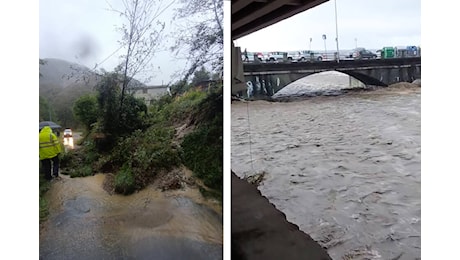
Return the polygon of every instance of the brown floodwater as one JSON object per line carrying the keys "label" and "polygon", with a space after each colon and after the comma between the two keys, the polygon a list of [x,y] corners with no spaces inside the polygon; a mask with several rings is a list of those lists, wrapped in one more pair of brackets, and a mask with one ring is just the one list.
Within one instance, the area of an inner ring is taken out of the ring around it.
{"label": "brown floodwater", "polygon": [[186,188],[182,190],[161,192],[153,187],[148,187],[130,196],[116,195],[111,195],[102,188],[105,175],[99,174],[94,176],[81,178],[72,178],[62,175],[62,179],[52,183],[51,189],[47,192],[46,197],[49,202],[50,214],[48,220],[41,225],[40,232],[40,259],[223,259],[223,234],[221,206],[211,201],[204,200],[196,189]]}
{"label": "brown floodwater", "polygon": [[338,96],[309,98],[293,102],[277,102],[257,101],[232,103],[231,138],[231,169],[242,178],[265,171],[265,179],[258,188],[277,208],[286,214],[288,221],[295,223],[325,248],[333,259],[421,259],[421,89],[400,87],[357,92]]}

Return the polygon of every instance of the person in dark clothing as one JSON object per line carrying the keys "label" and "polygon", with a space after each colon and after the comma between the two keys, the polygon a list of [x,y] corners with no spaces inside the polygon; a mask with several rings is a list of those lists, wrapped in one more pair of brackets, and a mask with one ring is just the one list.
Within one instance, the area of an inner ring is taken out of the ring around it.
{"label": "person in dark clothing", "polygon": [[247,61],[245,62],[249,61],[248,52],[247,54],[247,50],[245,47],[244,54],[245,60],[243,61]]}

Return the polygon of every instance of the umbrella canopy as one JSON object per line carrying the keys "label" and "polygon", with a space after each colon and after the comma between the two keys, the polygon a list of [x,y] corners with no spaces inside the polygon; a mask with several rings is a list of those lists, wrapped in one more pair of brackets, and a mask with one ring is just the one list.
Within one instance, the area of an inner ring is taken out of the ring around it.
{"label": "umbrella canopy", "polygon": [[51,121],[43,121],[39,123],[39,130],[40,130],[45,126],[50,126],[51,129],[57,129],[61,128],[61,126]]}

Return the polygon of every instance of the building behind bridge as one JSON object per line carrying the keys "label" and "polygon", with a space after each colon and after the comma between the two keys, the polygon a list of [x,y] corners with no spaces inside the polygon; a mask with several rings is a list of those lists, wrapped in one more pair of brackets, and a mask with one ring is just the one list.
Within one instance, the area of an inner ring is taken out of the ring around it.
{"label": "building behind bridge", "polygon": [[168,94],[168,87],[170,86],[164,85],[154,85],[152,86],[141,86],[134,88],[129,91],[135,96],[133,97],[145,99],[144,100],[147,105],[151,104],[151,102],[158,99],[162,96]]}

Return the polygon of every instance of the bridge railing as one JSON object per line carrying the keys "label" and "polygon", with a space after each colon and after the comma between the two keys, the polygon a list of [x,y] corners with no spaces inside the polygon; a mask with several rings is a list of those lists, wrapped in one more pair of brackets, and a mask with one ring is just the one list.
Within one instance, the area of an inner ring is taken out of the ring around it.
{"label": "bridge railing", "polygon": [[276,73],[278,74],[282,72],[288,73],[315,70],[319,70],[350,69],[368,67],[382,67],[395,66],[414,65],[421,64],[421,57],[411,57],[407,58],[376,59],[366,60],[344,60],[339,63],[335,61],[314,62],[278,63],[247,63],[243,64],[244,75],[259,74],[271,74]]}

